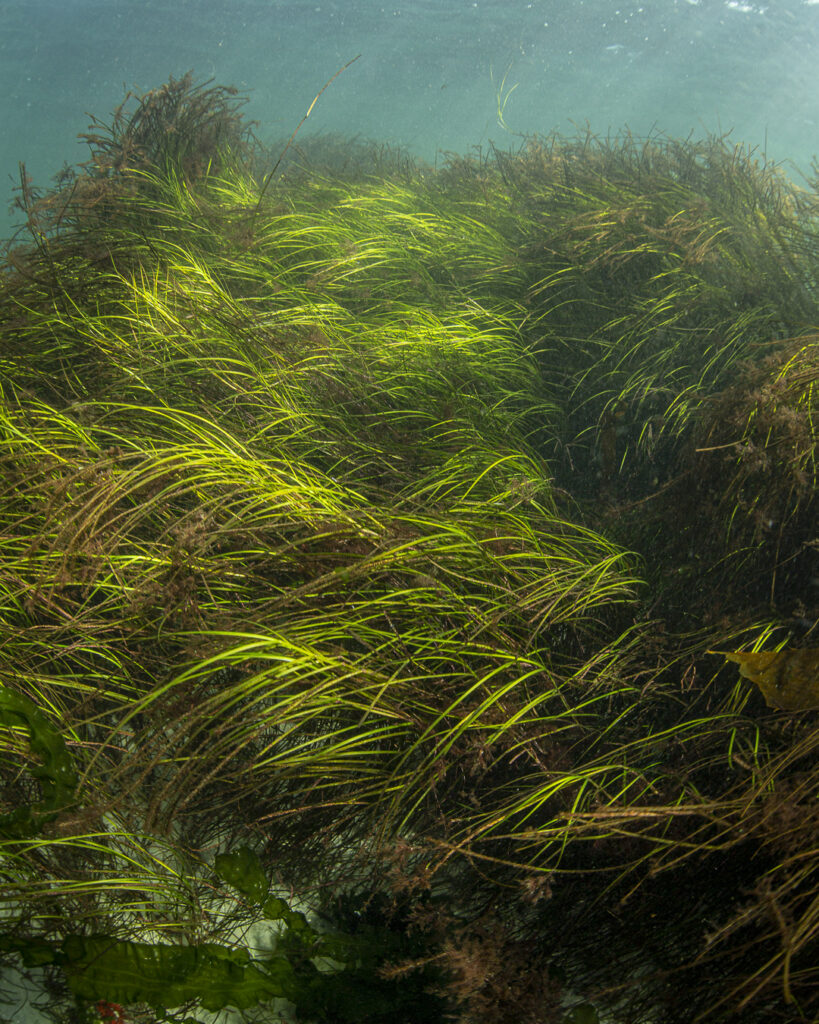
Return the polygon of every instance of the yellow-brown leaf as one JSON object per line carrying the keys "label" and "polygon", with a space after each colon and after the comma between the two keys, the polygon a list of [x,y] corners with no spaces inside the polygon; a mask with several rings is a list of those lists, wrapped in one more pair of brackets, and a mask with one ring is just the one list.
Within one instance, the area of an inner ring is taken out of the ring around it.
{"label": "yellow-brown leaf", "polygon": [[819,647],[771,652],[713,652],[723,654],[726,659],[740,664],[740,674],[757,684],[769,706],[786,710],[806,710],[819,708]]}

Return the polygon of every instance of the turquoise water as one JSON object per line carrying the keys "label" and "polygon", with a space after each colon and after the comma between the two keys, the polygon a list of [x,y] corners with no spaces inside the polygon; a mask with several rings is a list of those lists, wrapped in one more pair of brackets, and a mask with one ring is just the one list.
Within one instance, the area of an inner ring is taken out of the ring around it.
{"label": "turquoise water", "polygon": [[63,164],[85,158],[76,136],[88,127],[88,112],[104,119],[129,88],[143,92],[193,68],[196,77],[234,85],[249,95],[248,114],[259,121],[263,139],[288,136],[323,83],[351,57],[362,55],[322,96],[303,131],[335,132],[399,143],[428,160],[442,150],[462,151],[487,141],[513,146],[522,132],[573,131],[573,124],[589,123],[595,132],[619,131],[626,125],[640,135],[654,128],[677,135],[732,131],[732,137],[806,169],[817,146],[818,109],[819,0],[774,0],[767,4],[730,0],[645,0],[634,4],[611,0],[416,0],[388,4],[380,0],[1,0],[0,5],[0,169],[4,199],[9,199],[21,159],[37,183],[44,185]]}

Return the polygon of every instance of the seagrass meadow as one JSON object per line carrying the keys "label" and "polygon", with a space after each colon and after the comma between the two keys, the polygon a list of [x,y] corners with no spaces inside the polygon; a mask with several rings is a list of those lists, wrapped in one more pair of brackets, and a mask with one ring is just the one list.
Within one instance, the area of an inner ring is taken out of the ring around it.
{"label": "seagrass meadow", "polygon": [[[814,1021],[819,1014],[819,727],[815,709],[775,707],[718,652],[819,647],[819,537],[815,502],[819,363],[819,254],[817,181],[799,185],[729,139],[546,137],[424,166],[387,147],[323,138],[266,154],[252,136],[234,91],[183,77],[125,104],[89,130],[90,160],[38,190],[22,171],[16,200],[26,227],[6,248],[0,273],[0,845],[2,963],[41,988],[43,1011],[57,1021],[178,1021],[227,1012],[249,1021],[438,1022],[513,1024]],[[253,938],[264,921],[279,937],[266,945]]]}

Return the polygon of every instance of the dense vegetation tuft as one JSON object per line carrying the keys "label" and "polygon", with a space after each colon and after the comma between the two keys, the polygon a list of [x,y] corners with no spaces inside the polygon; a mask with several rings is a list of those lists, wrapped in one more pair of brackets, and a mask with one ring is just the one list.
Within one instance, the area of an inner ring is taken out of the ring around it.
{"label": "dense vegetation tuft", "polygon": [[[329,139],[291,148],[276,172],[242,120],[236,93],[185,78],[127,102],[88,134],[91,160],[40,191],[21,173],[18,201],[26,226],[0,265],[0,860],[4,911],[0,955],[54,988],[49,1011],[59,1021],[125,1004],[129,1020],[180,1020],[200,1009],[240,1008],[249,1020],[271,1020],[280,998],[303,1020],[517,1022],[802,1021],[819,1014],[819,871],[815,711],[779,712],[711,650],[819,646],[815,491],[819,364],[817,196],[727,140],[531,138],[516,152],[473,153],[431,170],[387,149]],[[273,949],[247,929],[266,921],[280,930]]]}

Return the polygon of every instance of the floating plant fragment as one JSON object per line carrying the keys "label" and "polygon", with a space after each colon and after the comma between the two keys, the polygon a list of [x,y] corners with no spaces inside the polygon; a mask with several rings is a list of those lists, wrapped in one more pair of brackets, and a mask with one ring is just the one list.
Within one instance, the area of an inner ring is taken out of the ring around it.
{"label": "floating plant fragment", "polygon": [[769,706],[794,711],[819,708],[819,648],[798,649],[763,652],[713,652],[723,654],[727,660],[739,663],[741,675],[756,683]]}

